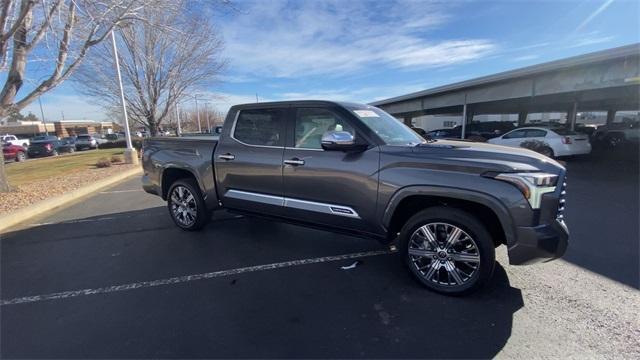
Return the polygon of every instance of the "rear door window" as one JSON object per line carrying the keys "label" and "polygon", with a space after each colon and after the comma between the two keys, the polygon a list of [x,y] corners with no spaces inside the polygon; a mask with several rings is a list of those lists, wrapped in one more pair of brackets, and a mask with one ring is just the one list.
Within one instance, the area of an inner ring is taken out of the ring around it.
{"label": "rear door window", "polygon": [[531,137],[545,137],[547,133],[547,131],[539,129],[530,129],[526,131],[526,137],[530,138]]}
{"label": "rear door window", "polygon": [[515,130],[503,136],[504,139],[511,139],[520,138],[524,138],[526,133],[526,130]]}
{"label": "rear door window", "polygon": [[255,109],[241,110],[235,125],[233,134],[233,138],[248,145],[261,146],[272,146],[283,147],[285,138],[285,129],[286,109],[280,108],[275,108],[271,109]]}

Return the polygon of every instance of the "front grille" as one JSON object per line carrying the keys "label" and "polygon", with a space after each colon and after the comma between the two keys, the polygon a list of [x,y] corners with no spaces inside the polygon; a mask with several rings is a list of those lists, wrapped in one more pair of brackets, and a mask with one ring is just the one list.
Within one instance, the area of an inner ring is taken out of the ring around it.
{"label": "front grille", "polygon": [[566,175],[562,183],[560,191],[558,207],[557,212],[557,217],[556,215],[557,220],[562,221],[564,220],[564,215],[566,199],[566,185],[567,187],[566,179]]}

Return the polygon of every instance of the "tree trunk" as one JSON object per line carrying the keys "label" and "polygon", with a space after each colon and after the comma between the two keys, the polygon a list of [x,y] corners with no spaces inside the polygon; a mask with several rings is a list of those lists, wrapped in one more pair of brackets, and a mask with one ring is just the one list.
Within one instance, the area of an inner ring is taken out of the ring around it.
{"label": "tree trunk", "polygon": [[0,192],[8,192],[10,189],[7,176],[5,171],[4,158],[0,159]]}
{"label": "tree trunk", "polygon": [[151,136],[154,137],[157,135],[157,125],[155,117],[147,117],[147,123],[149,127],[149,131]]}

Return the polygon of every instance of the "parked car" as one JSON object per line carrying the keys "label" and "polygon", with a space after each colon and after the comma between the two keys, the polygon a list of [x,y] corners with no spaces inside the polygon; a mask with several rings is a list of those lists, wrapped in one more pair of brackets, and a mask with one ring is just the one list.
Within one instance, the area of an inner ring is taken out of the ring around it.
{"label": "parked car", "polygon": [[69,136],[61,139],[61,141],[64,141],[70,144],[76,145],[75,144],[76,140],[77,140],[77,136]]}
{"label": "parked car", "polygon": [[113,133],[111,134],[107,134],[106,133],[105,138],[108,142],[112,142],[120,140],[125,139],[125,134]]}
{"label": "parked car", "polygon": [[104,135],[96,133],[92,135],[93,137],[96,141],[98,145],[104,144],[109,142],[109,139],[106,138],[106,135]]}
{"label": "parked car", "polygon": [[428,136],[427,135],[427,133],[424,129],[416,127],[411,127],[411,129],[421,136],[424,137]]}
{"label": "parked car", "polygon": [[32,142],[51,141],[58,140],[60,139],[56,136],[52,135],[39,135],[32,138],[31,141]]}
{"label": "parked car", "polygon": [[[484,142],[488,140],[502,135],[514,129],[515,127],[512,122],[506,121],[489,121],[487,122],[478,122],[467,124],[465,128],[465,139],[480,142]],[[433,130],[427,133],[427,136],[432,139],[460,139],[462,134],[462,125],[451,128],[446,128]]]}
{"label": "parked car", "polygon": [[236,105],[229,110],[220,137],[151,138],[144,141],[142,183],[144,190],[167,200],[168,212],[177,226],[188,231],[201,229],[211,220],[211,211],[221,209],[376,239],[386,244],[397,244],[401,256],[412,275],[428,289],[447,294],[466,294],[488,283],[495,265],[495,247],[506,244],[510,264],[524,264],[557,258],[564,253],[568,243],[568,231],[563,221],[565,168],[557,162],[527,149],[509,150],[495,145],[446,140],[426,141],[408,127],[378,108],[366,105],[320,101],[290,101]]}
{"label": "parked car", "polygon": [[75,145],[67,141],[63,140],[59,140],[44,140],[36,142],[32,142],[28,149],[27,153],[30,158],[40,157],[45,156],[56,156],[62,153],[71,153],[75,151]]}
{"label": "parked car", "polygon": [[587,135],[579,133],[563,128],[525,127],[527,128],[519,128],[509,132],[502,136],[491,139],[487,142],[493,144],[514,147],[521,147],[521,144],[526,141],[536,140],[544,144],[541,148],[540,152],[544,155],[550,157],[557,157],[579,155],[589,154],[592,149],[589,139]]}
{"label": "parked car", "polygon": [[90,135],[78,135],[76,140],[75,142],[75,146],[76,150],[95,149],[99,148],[98,147],[98,143],[94,137]]}
{"label": "parked car", "polygon": [[29,146],[31,140],[27,139],[20,139],[16,136],[7,134],[0,137],[0,142],[25,147],[25,148]]}
{"label": "parked car", "polygon": [[4,161],[11,161],[20,162],[26,160],[27,149],[20,145],[16,145],[9,143],[2,142],[3,157]]}
{"label": "parked car", "polygon": [[593,135],[594,141],[601,143],[610,148],[617,148],[624,144],[633,143],[637,144],[640,143],[640,122],[636,121],[632,122],[616,123],[599,127]]}

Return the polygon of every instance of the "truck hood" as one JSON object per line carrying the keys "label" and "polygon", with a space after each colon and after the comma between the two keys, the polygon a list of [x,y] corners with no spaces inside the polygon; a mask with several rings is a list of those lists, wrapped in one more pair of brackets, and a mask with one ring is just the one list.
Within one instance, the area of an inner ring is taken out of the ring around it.
{"label": "truck hood", "polygon": [[478,173],[489,171],[503,172],[534,171],[543,171],[558,174],[565,171],[564,167],[556,161],[533,151],[522,148],[508,147],[484,143],[448,140],[438,140],[414,146],[407,147],[399,151],[404,152],[415,161],[420,162],[419,158],[424,159],[426,163],[433,164],[442,170],[464,171]]}

